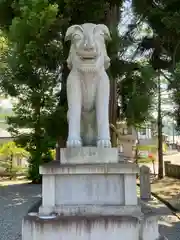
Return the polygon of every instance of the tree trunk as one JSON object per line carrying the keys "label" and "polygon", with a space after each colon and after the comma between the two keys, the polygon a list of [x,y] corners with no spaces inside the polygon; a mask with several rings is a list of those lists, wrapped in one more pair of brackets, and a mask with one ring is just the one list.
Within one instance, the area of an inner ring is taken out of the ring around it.
{"label": "tree trunk", "polygon": [[10,180],[12,180],[13,176],[13,153],[11,153],[10,158]]}
{"label": "tree trunk", "polygon": [[[112,79],[111,79],[110,86],[110,95],[109,112],[109,119],[110,123],[114,125],[116,128],[117,112],[117,93],[116,89],[117,87],[116,80]],[[111,137],[112,147],[116,147],[117,143],[117,137],[115,132],[111,130]]]}
{"label": "tree trunk", "polygon": [[66,147],[66,139],[64,139],[61,137],[60,136],[57,140],[56,147],[56,160],[59,161],[60,161],[61,164],[60,153],[60,149]]}
{"label": "tree trunk", "polygon": [[158,159],[159,163],[158,170],[158,179],[162,179],[163,177],[163,150],[162,146],[163,142],[162,131],[162,121],[161,104],[161,87],[160,74],[159,72],[158,81]]}
{"label": "tree trunk", "polygon": [[[110,79],[110,94],[109,111],[109,122],[115,126],[116,128],[117,114],[117,83],[116,79]],[[118,25],[119,21],[119,6],[115,5],[111,6],[107,15],[107,24],[109,28],[113,27]],[[117,143],[117,137],[113,130],[111,128],[111,138],[112,146],[115,147],[116,147]]]}
{"label": "tree trunk", "polygon": [[[69,69],[68,69],[66,61],[65,63],[64,61],[62,75],[62,79],[60,95],[60,105],[62,106],[66,106],[67,104],[67,99],[66,86],[67,78],[69,73]],[[56,159],[60,160],[60,149],[61,147],[65,147],[66,145],[66,138],[64,139],[62,139],[62,135],[61,137],[60,135],[57,141],[56,152]],[[65,44],[64,46],[64,50],[66,58],[67,58],[68,52],[68,50]],[[67,134],[68,136],[68,131]]]}

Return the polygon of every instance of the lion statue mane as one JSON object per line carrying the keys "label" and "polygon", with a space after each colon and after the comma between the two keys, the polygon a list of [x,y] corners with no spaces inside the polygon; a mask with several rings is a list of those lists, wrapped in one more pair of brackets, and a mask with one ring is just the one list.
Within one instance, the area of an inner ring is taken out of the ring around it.
{"label": "lion statue mane", "polygon": [[110,40],[110,34],[107,26],[100,24],[85,23],[81,25],[74,25],[68,28],[65,37],[65,41],[71,40],[71,44],[67,63],[70,70],[70,73],[67,80],[68,120],[68,132],[67,147],[95,146],[100,147],[111,147],[109,127],[109,79],[106,70],[110,65],[110,60],[107,53],[105,42],[106,40]]}

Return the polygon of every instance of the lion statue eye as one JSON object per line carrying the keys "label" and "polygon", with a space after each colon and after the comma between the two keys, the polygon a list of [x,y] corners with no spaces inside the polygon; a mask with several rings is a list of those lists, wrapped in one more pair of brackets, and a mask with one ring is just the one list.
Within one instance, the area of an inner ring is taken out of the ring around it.
{"label": "lion statue eye", "polygon": [[96,33],[95,36],[102,41],[104,41],[104,34],[102,33]]}
{"label": "lion statue eye", "polygon": [[104,36],[105,38],[104,34],[105,33],[100,33],[100,37],[104,40]]}
{"label": "lion statue eye", "polygon": [[81,35],[79,34],[74,34],[73,37],[74,40],[80,40],[81,39]]}

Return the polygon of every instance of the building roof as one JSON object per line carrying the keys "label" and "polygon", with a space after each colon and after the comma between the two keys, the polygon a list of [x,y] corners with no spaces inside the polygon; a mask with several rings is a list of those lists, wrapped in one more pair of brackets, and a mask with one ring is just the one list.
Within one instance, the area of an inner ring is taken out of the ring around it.
{"label": "building roof", "polygon": [[0,128],[0,138],[11,138],[11,135],[7,130]]}
{"label": "building roof", "polygon": [[[1,128],[0,129],[0,138],[12,138],[11,134],[6,130]],[[25,128],[24,129],[20,129],[19,132],[22,133],[30,133],[31,129]]]}

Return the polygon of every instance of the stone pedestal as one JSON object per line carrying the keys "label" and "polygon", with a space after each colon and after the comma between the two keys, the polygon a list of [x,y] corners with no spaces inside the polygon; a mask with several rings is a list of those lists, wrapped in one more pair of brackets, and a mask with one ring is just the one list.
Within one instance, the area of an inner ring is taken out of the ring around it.
{"label": "stone pedestal", "polygon": [[82,214],[101,214],[105,215],[109,213],[116,215],[123,215],[126,213],[130,216],[134,211],[138,211],[140,214],[140,209],[137,204],[136,185],[136,174],[138,170],[137,166],[131,163],[114,163],[102,164],[98,163],[92,164],[64,164],[60,165],[59,162],[54,161],[45,165],[40,168],[40,172],[43,176],[43,182],[42,191],[43,197],[42,206],[40,209],[40,213],[45,214],[49,214],[52,212],[65,215],[69,213],[72,214],[76,214],[79,212]]}
{"label": "stone pedestal", "polygon": [[119,159],[118,154],[118,149],[116,148],[106,148],[88,147],[82,147],[80,148],[64,148],[60,149],[60,154],[61,164],[83,164],[106,163],[116,163],[120,161],[122,161],[125,159]]}
{"label": "stone pedestal", "polygon": [[[88,239],[93,240],[101,238],[117,240],[121,239],[136,240],[155,240],[159,237],[157,219],[145,219],[142,221],[143,215],[137,199],[136,188],[136,175],[140,170],[135,164],[122,161],[118,163],[118,153],[117,149],[111,148],[104,149],[90,148],[83,148],[81,149],[61,149],[61,158],[62,164],[58,161],[51,162],[40,167],[40,172],[43,178],[42,193],[42,204],[36,216],[26,216],[23,221],[23,225],[22,240],[57,240],[65,238],[70,240],[75,238],[84,240]],[[53,219],[49,219],[52,213],[56,214]]]}

